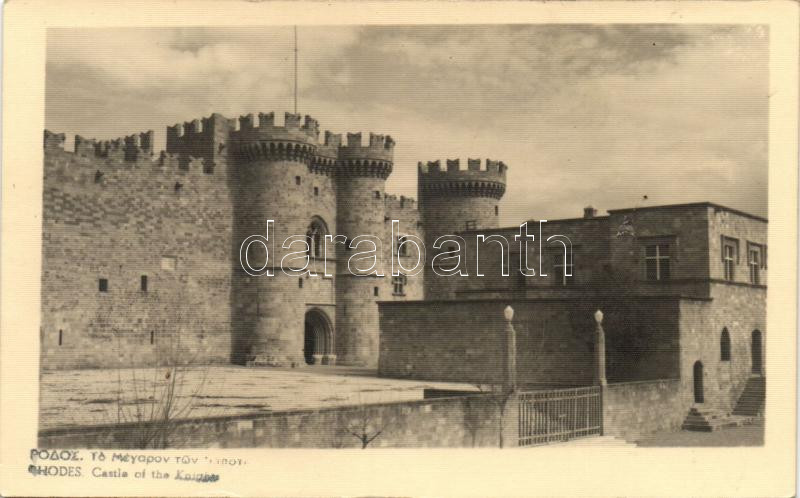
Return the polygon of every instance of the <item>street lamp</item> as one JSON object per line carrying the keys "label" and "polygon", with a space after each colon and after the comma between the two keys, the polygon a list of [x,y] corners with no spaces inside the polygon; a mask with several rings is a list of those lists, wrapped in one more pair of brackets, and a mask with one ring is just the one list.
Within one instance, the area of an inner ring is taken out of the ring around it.
{"label": "street lamp", "polygon": [[514,314],[514,310],[509,304],[504,310],[504,314],[505,320],[510,322],[513,318]]}
{"label": "street lamp", "polygon": [[596,342],[595,351],[596,357],[597,379],[599,385],[604,386],[607,384],[605,369],[605,336],[602,324],[603,314],[599,309],[593,314],[596,322]]}
{"label": "street lamp", "polygon": [[512,321],[515,312],[511,306],[506,306],[503,313],[506,323],[504,338],[504,356],[503,360],[504,366],[504,391],[508,393],[516,391],[516,333],[513,326]]}

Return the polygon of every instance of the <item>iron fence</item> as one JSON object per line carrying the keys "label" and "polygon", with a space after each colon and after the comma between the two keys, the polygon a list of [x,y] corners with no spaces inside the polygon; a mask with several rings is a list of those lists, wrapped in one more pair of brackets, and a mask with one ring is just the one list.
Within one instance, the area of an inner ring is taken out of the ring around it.
{"label": "iron fence", "polygon": [[519,446],[526,446],[546,444],[552,442],[560,442],[602,433],[602,409],[601,388],[597,386],[523,392],[519,393]]}

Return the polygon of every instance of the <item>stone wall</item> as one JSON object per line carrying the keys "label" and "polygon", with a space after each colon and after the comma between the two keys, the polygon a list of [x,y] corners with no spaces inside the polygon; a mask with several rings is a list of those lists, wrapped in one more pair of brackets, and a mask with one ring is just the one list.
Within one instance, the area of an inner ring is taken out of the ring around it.
{"label": "stone wall", "polygon": [[756,217],[713,207],[708,208],[709,229],[708,233],[709,237],[708,244],[709,250],[710,278],[717,280],[723,280],[725,276],[722,251],[722,237],[728,237],[732,238],[739,251],[734,270],[733,281],[740,284],[751,284],[748,262],[748,248],[757,249],[760,257],[760,262],[758,274],[758,286],[767,286],[767,225],[766,220]]}
{"label": "stone wall", "polygon": [[633,441],[648,433],[678,428],[686,416],[688,408],[681,396],[681,381],[677,379],[609,384],[603,391],[603,433]]}
{"label": "stone wall", "polygon": [[592,327],[573,327],[569,317],[569,303],[561,301],[526,301],[471,300],[467,301],[447,301],[392,303],[380,303],[381,331],[381,344],[378,375],[419,379],[479,383],[499,382],[502,377],[501,343],[505,327],[503,309],[510,304],[516,311],[514,323],[517,334],[517,362],[519,383],[582,385],[590,384],[593,378],[593,350],[594,332]]}
{"label": "stone wall", "polygon": [[[608,262],[609,245],[608,230],[608,217],[584,219],[560,220],[539,224],[535,221],[528,222],[528,233],[536,239],[527,243],[527,266],[536,272],[533,276],[521,276],[517,270],[526,262],[520,262],[521,244],[515,237],[519,237],[519,227],[484,230],[452,232],[463,239],[462,264],[467,276],[437,276],[430,270],[429,286],[431,295],[438,299],[484,299],[512,293],[517,297],[568,297],[595,283],[601,277]],[[546,241],[557,234],[567,238],[557,238],[571,244],[573,259],[572,276],[565,281],[557,276],[555,264],[558,257],[563,258],[564,246],[554,240]],[[504,249],[496,240],[507,240],[508,244]],[[486,236],[486,240],[478,242],[478,235]],[[493,241],[492,235],[503,237]],[[502,275],[504,265],[508,275]],[[441,268],[453,267],[448,265]]]}
{"label": "stone wall", "polygon": [[[374,434],[378,429],[383,431],[368,447],[497,447],[499,440],[498,408],[484,395],[475,395],[393,403],[258,415],[187,420],[178,422],[170,442],[170,447],[205,448],[219,447],[226,448],[258,447],[289,448],[360,448],[361,444],[350,432],[367,424],[367,433]],[[98,426],[47,430],[39,432],[39,446],[47,448],[135,448],[135,428],[130,425]],[[506,436],[509,445],[517,445],[513,433]],[[505,423],[511,429],[513,424]]]}
{"label": "stone wall", "polygon": [[[273,113],[239,117],[239,130],[235,120],[216,114],[167,128],[167,150],[156,159],[153,155],[153,131],[107,141],[75,137],[75,154],[63,150],[65,135],[45,131],[41,360],[45,369],[163,364],[176,355],[187,362],[290,365],[301,364],[311,341],[315,357],[321,352],[331,364],[339,350],[340,362],[375,366],[378,346],[378,299],[421,299],[423,277],[409,278],[403,292],[397,292],[390,273],[391,229],[390,216],[400,220],[404,233],[423,236],[415,201],[384,195],[383,186],[392,168],[393,140],[388,136],[370,134],[368,144],[362,144],[361,133],[349,134],[346,146],[330,131],[320,143],[318,123],[312,117],[286,113],[283,126],[276,125]],[[347,274],[347,259],[352,253],[328,242],[325,253],[311,255],[316,276],[287,276],[281,271],[300,268],[305,262],[303,238],[309,234],[312,223],[317,233],[383,237],[379,277],[364,279]],[[240,266],[240,244],[251,235],[269,236],[269,255],[256,243],[246,255],[252,267],[271,270],[273,277],[248,275]],[[325,340],[306,341],[308,310],[326,325]],[[298,235],[293,244],[282,244],[289,235]],[[270,234],[266,221],[274,220]]]}
{"label": "stone wall", "polygon": [[222,167],[205,174],[199,164],[184,169],[169,158],[153,161],[146,157],[133,161],[90,154],[80,155],[54,148],[45,154],[43,197],[43,241],[41,355],[43,369],[147,365],[167,361],[176,354],[184,361],[203,363],[230,362],[231,341],[230,314],[232,211],[226,170]]}
{"label": "stone wall", "polygon": [[[681,377],[685,402],[693,402],[693,392],[694,364],[699,361],[703,366],[704,405],[728,411],[732,410],[752,371],[752,333],[758,329],[761,334],[763,360],[766,341],[766,289],[723,283],[711,284],[712,301],[682,301],[681,306]],[[730,339],[730,360],[723,360],[721,354],[721,338],[723,329],[727,329]]]}
{"label": "stone wall", "polygon": [[[595,323],[593,317],[594,303],[589,300],[550,299],[431,301],[433,302],[380,303],[381,325],[380,375],[391,377],[488,383],[502,378],[500,348],[505,325],[503,310],[508,304],[516,310],[513,322],[517,335],[517,364],[518,380],[521,384],[554,385],[591,385],[595,378]],[[606,368],[609,381],[649,380],[661,378],[679,378],[679,309],[677,299],[644,299],[631,301],[628,313],[623,316],[608,312],[604,322],[606,341]]]}

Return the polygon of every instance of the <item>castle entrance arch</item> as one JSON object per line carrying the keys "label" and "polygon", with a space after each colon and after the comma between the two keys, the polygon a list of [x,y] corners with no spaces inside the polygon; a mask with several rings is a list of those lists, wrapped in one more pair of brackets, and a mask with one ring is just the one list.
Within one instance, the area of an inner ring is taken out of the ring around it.
{"label": "castle entrance arch", "polygon": [[306,364],[313,365],[318,365],[323,363],[323,358],[332,354],[332,339],[333,329],[330,320],[324,311],[315,308],[306,312],[305,316],[304,349],[303,353]]}

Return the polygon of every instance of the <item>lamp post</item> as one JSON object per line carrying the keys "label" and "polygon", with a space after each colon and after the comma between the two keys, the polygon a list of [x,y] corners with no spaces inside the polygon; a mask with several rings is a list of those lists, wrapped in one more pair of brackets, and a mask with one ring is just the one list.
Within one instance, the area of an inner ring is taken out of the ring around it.
{"label": "lamp post", "polygon": [[595,350],[596,354],[597,374],[598,384],[605,387],[607,384],[605,368],[605,341],[604,330],[602,326],[603,315],[602,311],[598,310],[593,314],[596,322],[596,345]]}
{"label": "lamp post", "polygon": [[514,312],[512,306],[507,306],[504,310],[504,317],[506,321],[505,333],[504,370],[504,391],[510,393],[516,391],[516,333],[512,323]]}

